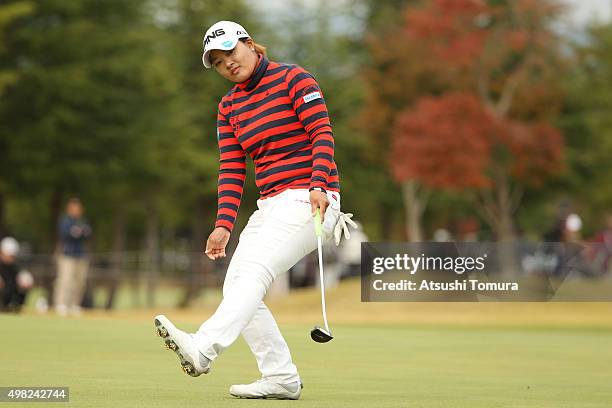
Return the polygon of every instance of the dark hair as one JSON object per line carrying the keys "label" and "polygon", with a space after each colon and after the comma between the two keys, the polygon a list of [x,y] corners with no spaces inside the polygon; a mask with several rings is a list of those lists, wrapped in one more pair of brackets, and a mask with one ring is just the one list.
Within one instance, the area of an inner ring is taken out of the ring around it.
{"label": "dark hair", "polygon": [[82,204],[81,200],[77,197],[75,196],[70,198],[67,203],[68,205],[73,204],[75,204],[82,205]]}

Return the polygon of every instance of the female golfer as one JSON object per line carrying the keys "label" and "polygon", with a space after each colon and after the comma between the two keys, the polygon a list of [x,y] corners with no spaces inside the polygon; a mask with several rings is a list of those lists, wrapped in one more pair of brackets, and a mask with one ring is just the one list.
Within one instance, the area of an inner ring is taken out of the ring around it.
{"label": "female golfer", "polygon": [[251,157],[255,166],[255,179],[260,191],[257,207],[240,235],[238,245],[227,270],[223,288],[223,299],[214,314],[192,335],[177,329],[163,314],[155,318],[156,329],[168,348],[175,351],[185,372],[194,377],[209,371],[212,362],[242,334],[256,358],[262,378],[250,384],[231,386],[230,393],[236,397],[251,398],[299,399],[302,384],[288,347],[270,311],[263,302],[264,295],[278,275],[285,272],[317,247],[313,216],[318,210],[323,217],[323,234],[325,240],[348,233],[347,223],[354,225],[349,214],[340,213],[339,177],[334,158],[334,138],[322,92],[312,75],[298,66],[278,63],[267,60],[265,47],[256,44],[241,25],[229,21],[220,21],[209,28],[204,37],[203,64],[235,84],[218,105],[217,136],[220,154],[220,167],[218,185],[218,208],[216,224],[206,243],[205,254],[213,260],[227,256],[225,249],[233,229],[241,199],[246,172],[246,154]]}

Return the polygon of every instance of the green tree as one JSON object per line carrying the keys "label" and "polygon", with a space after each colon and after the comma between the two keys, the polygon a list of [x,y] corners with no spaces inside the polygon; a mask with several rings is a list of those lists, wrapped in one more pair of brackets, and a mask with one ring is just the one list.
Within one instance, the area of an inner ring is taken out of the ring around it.
{"label": "green tree", "polygon": [[[7,63],[8,59],[7,50],[5,44],[5,29],[14,21],[19,18],[32,12],[33,8],[33,4],[28,1],[21,1],[10,4],[6,4],[0,5],[0,62],[0,93],[0,105],[2,102],[2,96],[6,87],[17,81],[18,76],[16,66]],[[7,234],[5,223],[5,196],[9,188],[9,184],[8,175],[11,170],[8,166],[8,143],[6,139],[8,135],[0,136],[0,236]]]}
{"label": "green tree", "polygon": [[[0,5],[0,57],[2,61],[6,61],[5,32],[6,27],[10,25],[15,20],[32,12],[33,8],[33,4],[29,1],[20,1],[10,4]],[[14,67],[0,66],[0,97],[6,87],[17,80],[17,74]]]}
{"label": "green tree", "polygon": [[132,202],[139,198],[134,193],[158,184],[167,175],[160,164],[173,136],[173,122],[166,120],[177,84],[171,63],[155,49],[161,45],[159,29],[153,26],[144,11],[145,0],[132,2],[87,0],[78,2],[52,0],[38,2],[34,12],[12,24],[6,32],[5,44],[10,61],[18,68],[19,80],[6,89],[2,107],[2,134],[7,138],[12,184],[20,187],[12,192],[17,196],[47,201],[48,213],[37,221],[45,220],[47,232],[41,239],[44,249],[54,249],[56,220],[67,194],[81,194],[91,214],[95,214],[99,203],[116,198],[115,191],[124,191],[122,198]]}
{"label": "green tree", "polygon": [[560,123],[567,136],[568,164],[567,177],[556,187],[565,192],[571,191],[590,227],[591,231],[599,226],[605,214],[610,212],[610,204],[612,200],[612,189],[609,180],[612,169],[612,127],[610,91],[612,84],[612,24],[591,26],[588,30],[585,40],[574,45],[575,66],[568,74],[565,87],[567,98]]}
{"label": "green tree", "polygon": [[[388,164],[391,135],[395,117],[402,109],[413,101],[416,90],[405,86],[405,78],[411,75],[418,75],[415,70],[421,70],[417,64],[406,63],[407,49],[411,46],[403,41],[402,23],[404,19],[402,11],[407,7],[416,3],[416,0],[391,0],[377,1],[369,0],[365,2],[367,10],[363,39],[368,55],[361,66],[359,78],[363,82],[364,94],[364,101],[361,105],[356,119],[357,125],[365,135],[363,142],[365,146],[362,161],[368,169],[368,183],[367,190],[372,200],[368,213],[375,219],[380,230],[373,235],[384,238],[403,237],[405,229],[401,227],[403,194],[394,181]],[[422,89],[428,88],[430,81],[427,77],[422,77],[420,82],[414,81]],[[400,82],[404,86],[396,86]]]}

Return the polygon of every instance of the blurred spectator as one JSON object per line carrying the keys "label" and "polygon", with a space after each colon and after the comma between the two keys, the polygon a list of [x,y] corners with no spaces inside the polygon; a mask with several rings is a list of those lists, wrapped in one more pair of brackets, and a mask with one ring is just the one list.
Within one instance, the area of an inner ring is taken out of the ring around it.
{"label": "blurred spectator", "polygon": [[[551,229],[544,234],[543,238],[546,243],[578,243],[581,239],[580,233],[583,224],[580,216],[572,211],[570,201],[564,200],[559,205],[557,218]],[[572,254],[571,247],[560,245],[544,245],[544,256],[556,258],[555,267],[552,274],[559,277],[563,277],[570,271],[574,271],[589,276],[593,275],[592,270],[584,258],[583,254],[580,252],[572,256],[572,268],[568,268],[567,261],[568,254]],[[552,265],[552,261],[548,263]]]}
{"label": "blurred spectator", "polygon": [[565,226],[564,240],[567,242],[575,242],[579,241],[581,237],[580,232],[582,228],[582,220],[576,213],[571,213],[566,217],[564,228]]}
{"label": "blurred spectator", "polygon": [[83,207],[81,201],[77,198],[71,198],[67,204],[66,213],[59,223],[59,238],[61,246],[61,252],[58,257],[58,274],[55,286],[54,298],[56,311],[59,315],[64,316],[71,313],[76,315],[80,314],[82,302],[87,280],[88,262],[85,251],[85,242],[91,236],[92,230],[83,217]]}
{"label": "blurred spectator", "polygon": [[[340,280],[343,267],[338,258],[338,249],[333,239],[331,239],[323,244],[324,280],[325,288],[331,289],[337,286]],[[318,254],[317,257],[317,271],[316,286],[320,288],[320,277],[318,269]]]}
{"label": "blurred spectator", "polygon": [[576,242],[580,240],[580,233],[583,224],[580,216],[572,211],[570,202],[568,200],[564,200],[559,205],[557,217],[551,229],[546,232],[543,237],[545,242]]}
{"label": "blurred spectator", "polygon": [[452,236],[450,232],[445,228],[439,228],[434,231],[433,236],[433,241],[436,242],[448,242],[452,241]]}
{"label": "blurred spectator", "polygon": [[293,266],[290,270],[290,288],[297,288],[314,286],[317,282],[318,266],[318,256],[316,251],[314,251],[304,257]]}
{"label": "blurred spectator", "polygon": [[342,267],[341,277],[344,278],[352,276],[360,276],[361,254],[361,242],[367,242],[368,239],[360,223],[356,222],[358,224],[358,228],[351,232],[351,237],[347,240],[342,240],[339,247],[337,256],[339,262]]}
{"label": "blurred spectator", "polygon": [[589,260],[599,275],[603,275],[611,271],[612,267],[612,214],[608,214],[606,218],[604,228],[593,237],[591,241],[594,245],[589,245]]}
{"label": "blurred spectator", "polygon": [[19,243],[13,237],[5,237],[0,243],[0,301],[0,310],[19,312],[25,301],[28,290],[33,286],[33,277],[29,271],[21,270],[17,262],[17,258],[19,251]]}
{"label": "blurred spectator", "polygon": [[457,226],[457,240],[461,242],[477,242],[480,230],[480,226],[477,220],[473,218],[469,217],[460,221]]}

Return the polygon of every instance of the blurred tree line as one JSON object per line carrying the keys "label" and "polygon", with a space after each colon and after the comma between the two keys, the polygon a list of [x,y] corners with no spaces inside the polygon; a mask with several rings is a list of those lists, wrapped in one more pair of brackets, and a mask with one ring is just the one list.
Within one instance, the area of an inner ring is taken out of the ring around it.
{"label": "blurred tree line", "polygon": [[540,239],[556,223],[561,203],[586,219],[585,237],[602,228],[603,217],[612,210],[609,182],[612,151],[604,122],[610,108],[609,91],[603,83],[610,79],[607,45],[610,25],[593,27],[584,34],[558,24],[562,16],[567,11],[558,0],[501,0],[408,0],[373,3],[374,17],[365,38],[369,52],[365,74],[366,92],[361,121],[373,148],[371,153],[381,166],[386,163],[389,173],[383,192],[386,196],[394,195],[394,203],[403,202],[403,220],[397,211],[390,211],[387,216],[399,221],[391,224],[406,227],[403,237],[415,241],[430,239],[437,228],[450,228],[454,236],[480,229],[480,239],[515,241],[519,236]]}
{"label": "blurred tree line", "polygon": [[[313,73],[324,88],[334,127],[344,209],[355,213],[371,239],[405,239],[419,231],[421,239],[429,239],[436,227],[452,228],[464,219],[475,218],[488,233],[483,238],[498,239],[521,231],[538,237],[554,221],[558,201],[569,197],[586,221],[587,231],[593,231],[611,203],[612,125],[610,121],[612,72],[612,27],[593,26],[579,42],[553,29],[561,12],[553,1],[458,0],[380,0],[293,2],[284,12],[274,16],[246,1],[172,0],[15,0],[0,2],[0,235],[10,233],[33,244],[36,253],[52,253],[56,244],[56,223],[66,200],[73,195],[81,196],[95,231],[94,251],[148,250],[153,258],[163,246],[180,246],[197,255],[215,220],[218,154],[215,135],[216,104],[231,85],[201,65],[201,37],[208,26],[220,19],[236,20],[245,26],[257,41],[267,46],[272,60],[300,64]],[[238,223],[243,225],[255,205],[257,193],[250,173]],[[458,155],[475,166],[456,170]],[[450,132],[444,123],[462,123]]]}

